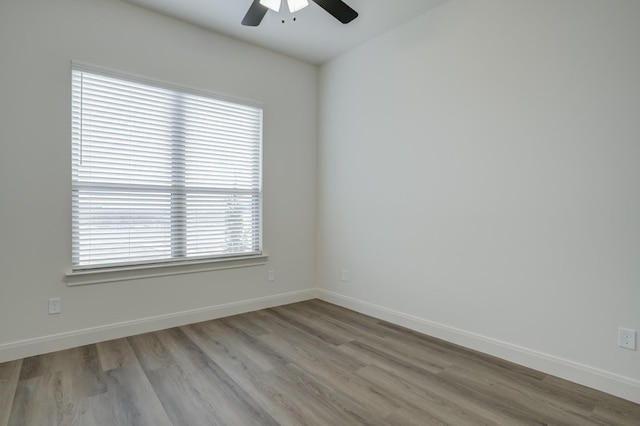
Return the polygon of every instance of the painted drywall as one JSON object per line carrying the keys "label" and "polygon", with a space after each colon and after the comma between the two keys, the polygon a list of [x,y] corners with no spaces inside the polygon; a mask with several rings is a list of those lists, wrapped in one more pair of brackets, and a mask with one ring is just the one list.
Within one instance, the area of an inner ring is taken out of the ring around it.
{"label": "painted drywall", "polygon": [[[437,9],[322,66],[320,76],[318,278],[327,298],[370,313],[421,323],[439,335],[524,362],[516,354],[557,362],[553,372],[640,402],[640,352],[617,348],[617,327],[640,328],[640,2],[633,0],[450,0]],[[341,270],[348,270],[348,282],[341,281]],[[590,379],[579,379],[581,369]]]}
{"label": "painted drywall", "polygon": [[[305,295],[315,280],[315,227],[317,67],[207,31],[117,0],[2,0],[0,10],[0,356],[22,353],[13,349],[36,341],[35,350],[60,348],[54,342],[85,329],[83,342],[103,335],[93,333],[123,326],[123,332],[170,326],[190,318],[206,319],[207,313],[230,312],[229,306],[241,307],[243,301],[279,303],[278,295]],[[264,247],[270,258],[264,266],[67,288],[62,279],[71,266],[71,138],[71,60],[261,103],[264,108]],[[52,297],[62,297],[62,314],[48,316],[47,300]],[[275,283],[267,282],[267,270],[275,270]],[[73,344],[73,339],[62,340],[64,344]]]}

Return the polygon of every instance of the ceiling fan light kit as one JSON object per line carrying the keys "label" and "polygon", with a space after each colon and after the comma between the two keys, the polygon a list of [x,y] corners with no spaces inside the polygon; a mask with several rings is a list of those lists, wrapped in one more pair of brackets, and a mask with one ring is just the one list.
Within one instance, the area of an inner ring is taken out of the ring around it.
{"label": "ceiling fan light kit", "polygon": [[[282,0],[254,0],[242,21],[242,25],[249,26],[258,26],[261,22],[268,11],[271,10],[279,12],[281,6]],[[335,18],[344,24],[349,23],[358,16],[357,12],[341,0],[311,0]],[[287,0],[288,7],[290,12],[294,13],[308,6],[309,4],[308,0]]]}
{"label": "ceiling fan light kit", "polygon": [[308,6],[309,4],[307,0],[287,0],[288,5],[290,13],[294,13]]}
{"label": "ceiling fan light kit", "polygon": [[260,4],[276,12],[279,12],[281,4],[281,0],[259,0]]}
{"label": "ceiling fan light kit", "polygon": [[[308,0],[287,0],[288,7],[290,12],[294,13],[308,6]],[[282,0],[260,0],[260,4],[276,12],[279,12],[281,6]]]}

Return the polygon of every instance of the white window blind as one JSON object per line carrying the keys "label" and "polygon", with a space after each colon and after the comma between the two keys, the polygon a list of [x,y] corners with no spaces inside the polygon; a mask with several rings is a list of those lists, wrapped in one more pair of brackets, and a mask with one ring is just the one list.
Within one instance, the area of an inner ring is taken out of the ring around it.
{"label": "white window blind", "polygon": [[209,258],[252,255],[261,253],[261,183],[262,109],[213,98],[199,94],[86,69],[73,65],[72,78],[72,252],[74,270]]}

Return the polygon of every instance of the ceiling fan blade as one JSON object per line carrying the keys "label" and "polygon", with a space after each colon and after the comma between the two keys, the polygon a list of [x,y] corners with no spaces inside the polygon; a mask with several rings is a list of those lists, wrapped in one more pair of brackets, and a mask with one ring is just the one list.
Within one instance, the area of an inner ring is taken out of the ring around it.
{"label": "ceiling fan blade", "polygon": [[312,0],[326,11],[337,19],[344,24],[346,24],[358,17],[358,13],[344,2],[340,0]]}
{"label": "ceiling fan blade", "polygon": [[268,11],[267,7],[262,5],[259,0],[254,0],[242,21],[242,25],[249,26],[258,26],[261,22]]}

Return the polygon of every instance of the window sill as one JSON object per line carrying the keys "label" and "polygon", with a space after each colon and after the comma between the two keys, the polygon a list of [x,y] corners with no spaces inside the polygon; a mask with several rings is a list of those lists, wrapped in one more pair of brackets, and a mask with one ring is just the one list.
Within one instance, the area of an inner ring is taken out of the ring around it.
{"label": "window sill", "polygon": [[66,274],[64,280],[68,286],[75,286],[132,280],[165,276],[188,274],[218,270],[249,267],[263,265],[267,263],[268,255],[264,253],[260,255],[241,257],[230,259],[222,259],[180,263],[147,265],[143,266],[116,268],[98,270],[76,271]]}

